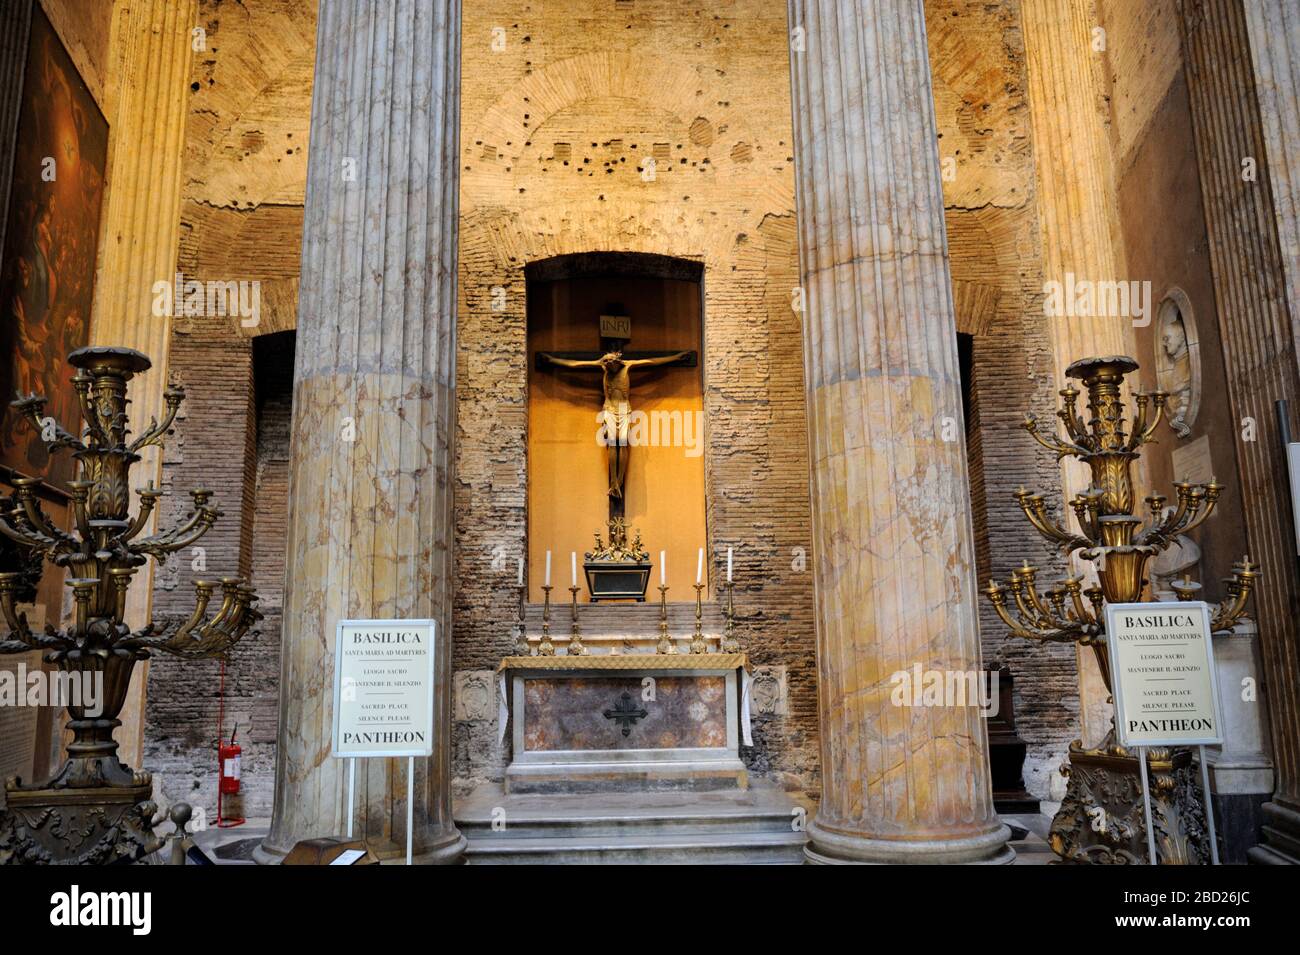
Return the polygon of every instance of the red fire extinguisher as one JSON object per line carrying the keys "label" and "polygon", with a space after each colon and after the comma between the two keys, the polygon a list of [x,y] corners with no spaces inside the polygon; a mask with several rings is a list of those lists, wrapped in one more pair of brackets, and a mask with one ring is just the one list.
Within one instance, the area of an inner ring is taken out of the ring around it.
{"label": "red fire extinguisher", "polygon": [[242,748],[236,743],[237,724],[232,730],[232,736],[229,743],[218,740],[218,752],[220,768],[218,794],[218,828],[227,828],[242,825],[246,821],[242,816],[230,818],[223,817],[222,804],[223,796],[238,795],[240,791],[240,780]]}
{"label": "red fire extinguisher", "polygon": [[229,795],[233,796],[240,794],[241,763],[242,749],[236,742],[238,727],[237,722],[232,728],[232,734],[228,744],[221,737],[221,728],[224,717],[224,692],[225,660],[221,666],[221,680],[217,745],[219,768],[219,778],[217,808],[217,828],[228,828],[245,824],[245,819],[241,816],[226,818],[223,814],[223,797]]}

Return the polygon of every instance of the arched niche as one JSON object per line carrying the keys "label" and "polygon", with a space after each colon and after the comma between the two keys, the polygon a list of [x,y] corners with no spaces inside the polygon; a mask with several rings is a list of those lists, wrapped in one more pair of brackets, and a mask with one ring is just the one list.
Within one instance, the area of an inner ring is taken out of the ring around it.
{"label": "arched niche", "polygon": [[[668,584],[675,594],[689,594],[696,568],[695,555],[706,543],[704,364],[702,262],[654,253],[607,251],[557,255],[527,263],[525,268],[528,360],[528,534],[530,595],[539,601],[546,550],[553,553],[552,583],[563,590],[569,584],[570,554],[576,552],[580,578],[584,552],[592,549],[596,532],[605,534],[609,511],[609,451],[601,440],[602,374],[599,368],[567,369],[538,358],[547,354],[589,361],[616,350],[631,359],[691,351],[690,364],[631,368],[628,460],[621,503],[631,533],[639,533],[658,574],[661,551],[667,555]],[[602,317],[619,316],[618,332],[602,326]]]}
{"label": "arched niche", "polygon": [[1174,287],[1169,290],[1157,309],[1155,343],[1155,368],[1159,387],[1170,395],[1166,413],[1168,425],[1181,438],[1189,437],[1198,414],[1202,391],[1200,343],[1190,297],[1180,288]]}

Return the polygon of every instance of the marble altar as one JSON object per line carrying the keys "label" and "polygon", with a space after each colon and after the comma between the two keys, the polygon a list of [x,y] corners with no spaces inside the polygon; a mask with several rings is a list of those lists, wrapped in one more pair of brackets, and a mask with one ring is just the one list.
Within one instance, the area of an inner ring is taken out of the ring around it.
{"label": "marble altar", "polygon": [[502,736],[509,725],[512,757],[505,775],[506,792],[593,792],[746,789],[750,781],[739,752],[740,745],[751,745],[749,714],[750,665],[744,653],[667,654],[637,653],[575,656],[508,656],[498,670]]}

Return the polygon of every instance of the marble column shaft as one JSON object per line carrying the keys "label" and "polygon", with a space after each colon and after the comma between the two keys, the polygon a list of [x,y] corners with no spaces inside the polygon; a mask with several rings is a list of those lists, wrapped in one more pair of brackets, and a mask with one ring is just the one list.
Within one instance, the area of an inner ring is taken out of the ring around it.
{"label": "marble column shaft", "polygon": [[[138,434],[164,413],[163,393],[167,385],[170,324],[166,317],[153,315],[154,283],[173,280],[179,240],[182,155],[188,105],[193,29],[197,21],[197,0],[119,0],[114,10],[105,98],[110,130],[110,143],[90,332],[91,344],[130,347],[147,354],[153,368],[131,380],[129,411],[132,431]],[[137,665],[117,736],[123,761],[140,769],[144,730],[144,711],[148,666]],[[155,564],[151,561],[136,574],[128,593],[126,620],[138,627],[149,621]],[[161,481],[161,449],[150,447],[133,470],[133,488]],[[153,533],[159,519],[156,511],[143,533]]]}
{"label": "marble column shaft", "polygon": [[1288,304],[1296,355],[1300,357],[1300,7],[1292,0],[1252,0],[1243,6],[1249,37],[1255,84],[1267,152],[1269,177],[1289,295]]}
{"label": "marble column shaft", "polygon": [[[980,666],[971,518],[955,328],[924,17],[921,0],[789,0],[789,27],[804,34],[791,52],[801,270],[806,298],[804,334],[812,497],[823,795],[810,835],[809,860],[819,862],[1005,862],[1007,830],[993,813],[985,727],[976,705],[896,706],[891,699],[896,671],[976,671]],[[957,422],[956,439],[944,440],[945,423]]]}
{"label": "marble column shaft", "polygon": [[[438,623],[433,757],[417,760],[414,845],[418,862],[456,860],[465,844],[452,822],[449,778],[452,502],[456,307],[455,278],[460,21],[458,0],[402,0],[378,5],[352,0],[324,0],[320,6],[305,212],[291,441],[289,534],[282,638],[281,707],[273,823],[258,859],[271,862],[301,839],[345,832],[347,763],[330,757],[336,622],[342,618],[434,618]],[[399,853],[405,842],[406,760],[371,759],[357,766],[357,832],[382,852]]]}
{"label": "marble column shaft", "polygon": [[4,248],[4,239],[8,218],[8,204],[16,143],[17,125],[21,107],[21,97],[30,26],[31,0],[0,5],[0,251]]}
{"label": "marble column shaft", "polygon": [[[1284,452],[1279,438],[1274,401],[1288,399],[1293,420],[1300,407],[1300,370],[1289,302],[1298,292],[1288,285],[1272,191],[1272,166],[1266,162],[1265,130],[1252,67],[1246,14],[1241,0],[1180,0],[1181,26],[1189,94],[1230,407],[1236,422],[1255,421],[1255,439],[1237,441],[1236,456],[1250,556],[1262,565],[1253,599],[1268,697],[1275,774],[1274,813],[1289,833],[1285,840],[1293,861],[1300,861],[1300,717],[1300,585],[1296,573],[1296,551]],[[1243,159],[1256,158],[1256,178],[1243,177]]]}
{"label": "marble column shaft", "polygon": [[[1024,40],[1036,172],[1037,204],[1043,247],[1043,279],[1065,284],[1069,273],[1078,281],[1117,281],[1126,279],[1115,196],[1113,160],[1099,78],[1105,55],[1094,47],[1094,30],[1100,26],[1093,0],[1033,0],[1019,6]],[[1053,352],[1053,393],[1067,387],[1066,367],[1083,357],[1120,354],[1137,357],[1136,339],[1131,316],[1044,316]],[[1102,676],[1091,648],[1076,647],[1080,684],[1081,737],[1087,745],[1099,744],[1111,727],[1112,710]],[[1064,500],[1088,489],[1092,479],[1087,465],[1072,458],[1060,461]],[[1072,574],[1094,577],[1091,563],[1072,557]],[[1133,472],[1139,489],[1146,487],[1146,470],[1140,458]],[[1077,530],[1077,519],[1069,508],[1063,508],[1060,517]],[[1026,436],[1026,449],[1036,447]]]}

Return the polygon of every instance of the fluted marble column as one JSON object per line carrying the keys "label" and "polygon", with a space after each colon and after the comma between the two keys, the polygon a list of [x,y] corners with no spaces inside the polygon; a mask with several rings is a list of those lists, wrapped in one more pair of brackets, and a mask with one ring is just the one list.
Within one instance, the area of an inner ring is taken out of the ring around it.
{"label": "fluted marble column", "polygon": [[[1300,367],[1289,305],[1299,291],[1288,283],[1274,202],[1273,156],[1265,144],[1267,122],[1261,116],[1268,103],[1256,95],[1246,11],[1256,0],[1179,0],[1180,20],[1192,119],[1227,384],[1227,400],[1235,421],[1254,420],[1256,439],[1237,441],[1236,459],[1250,556],[1262,565],[1253,601],[1258,621],[1264,681],[1268,688],[1268,705],[1276,787],[1272,801],[1263,807],[1265,845],[1251,849],[1252,861],[1300,863],[1300,593],[1285,462],[1273,402],[1286,398],[1293,417],[1300,406]],[[1257,158],[1257,177],[1243,178],[1243,158]]]}
{"label": "fluted marble column", "polygon": [[[1069,274],[1079,281],[1115,281],[1139,277],[1126,275],[1114,184],[1113,160],[1099,81],[1105,58],[1094,47],[1094,32],[1100,25],[1094,0],[1033,0],[1020,5],[1036,169],[1037,203],[1042,236],[1044,281],[1066,284]],[[1138,355],[1132,318],[1124,316],[1044,316],[1052,348],[1055,391],[1067,387],[1066,368],[1081,357],[1106,355]],[[1110,729],[1112,707],[1092,649],[1075,646],[1080,685],[1081,739],[1088,745],[1097,745]],[[1063,494],[1067,500],[1089,488],[1092,479],[1087,465],[1069,457],[1060,462]],[[1096,573],[1087,562],[1071,557],[1073,573],[1089,577]],[[1138,487],[1147,487],[1145,462],[1139,458],[1134,467]],[[1077,518],[1067,507],[1060,516],[1077,529]]]}
{"label": "fluted marble column", "polygon": [[815,862],[1008,862],[1007,831],[992,810],[984,721],[974,706],[894,706],[891,675],[920,664],[922,670],[969,671],[980,668],[972,528],[964,439],[944,440],[945,419],[962,421],[962,404],[930,76],[922,0],[789,0],[789,26],[803,37],[791,46],[799,238],[805,294],[804,337],[811,470],[823,796],[810,832],[808,859]]}
{"label": "fluted marble column", "polygon": [[27,53],[31,8],[30,2],[19,2],[0,6],[0,251],[4,248],[3,243],[8,217],[7,211],[23,85],[23,71]]}
{"label": "fluted marble column", "polygon": [[[455,267],[460,20],[458,0],[403,0],[377,5],[354,0],[325,0],[320,5],[304,230],[293,410],[289,531],[282,643],[281,707],[273,823],[258,859],[270,862],[302,838],[340,834],[346,830],[346,766],[330,757],[335,626],[340,618],[435,618],[439,623],[436,671],[435,755],[417,762],[414,846],[418,862],[454,862],[465,845],[452,820],[449,781],[452,448],[454,423]],[[406,760],[373,759],[358,766],[357,831],[382,851],[398,852],[405,841]]]}
{"label": "fluted marble column", "polygon": [[[150,356],[152,369],[132,380],[130,414],[132,432],[142,433],[152,418],[163,417],[170,334],[169,319],[153,315],[154,283],[173,279],[179,241],[182,153],[188,105],[193,29],[197,22],[197,0],[117,0],[114,10],[105,98],[111,138],[90,331],[91,344],[132,347]],[[139,768],[143,746],[145,693],[148,667],[137,665],[117,736],[123,761]],[[154,565],[151,561],[134,578],[127,599],[127,622],[142,627],[150,615]],[[140,486],[148,480],[161,484],[161,449],[146,448],[133,475]],[[159,517],[156,512],[144,533],[151,533]]]}
{"label": "fluted marble column", "polygon": [[1267,164],[1287,286],[1291,291],[1288,304],[1296,355],[1300,357],[1300,7],[1292,0],[1251,0],[1243,4],[1260,113],[1267,152]]}

